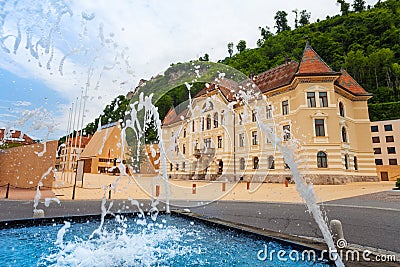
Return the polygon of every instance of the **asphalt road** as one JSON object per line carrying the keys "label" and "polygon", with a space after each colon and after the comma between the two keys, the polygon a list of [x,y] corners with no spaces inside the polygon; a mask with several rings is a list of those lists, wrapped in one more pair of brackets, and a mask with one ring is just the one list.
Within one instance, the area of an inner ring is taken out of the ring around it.
{"label": "asphalt road", "polygon": [[[400,192],[390,191],[394,198],[381,197],[382,193],[376,197],[357,197],[328,202],[322,205],[322,209],[329,220],[338,219],[342,222],[345,237],[348,243],[383,249],[400,253],[399,239],[400,225]],[[248,202],[231,202],[219,201],[210,204],[194,207],[193,203],[180,202],[178,208],[189,207],[192,212],[211,218],[216,218],[269,230],[293,235],[322,238],[319,228],[307,210],[304,204]],[[39,204],[38,208],[43,209],[46,217],[73,216],[101,213],[101,203],[98,199],[94,201],[64,201],[59,204],[51,203],[49,207],[45,207],[43,203]],[[0,221],[15,220],[33,217],[33,201],[22,201],[0,200]],[[133,212],[138,210],[136,206],[131,204],[129,200],[114,200],[111,212]],[[150,208],[150,200],[140,200],[141,208],[146,211]],[[161,211],[166,206],[161,203],[157,206]]]}

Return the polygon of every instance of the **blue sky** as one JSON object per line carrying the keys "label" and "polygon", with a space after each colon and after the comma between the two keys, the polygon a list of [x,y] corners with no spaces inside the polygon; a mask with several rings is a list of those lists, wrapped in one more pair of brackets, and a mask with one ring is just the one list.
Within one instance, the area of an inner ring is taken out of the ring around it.
{"label": "blue sky", "polygon": [[[27,119],[27,114],[43,115],[53,127],[50,133],[50,139],[57,139],[66,132],[69,112],[72,103],[87,89],[87,99],[85,113],[84,126],[100,114],[106,104],[120,94],[125,94],[131,89],[135,88],[141,78],[147,79],[162,72],[173,62],[182,62],[198,58],[208,52],[212,61],[216,61],[227,56],[227,43],[231,42],[235,44],[242,39],[246,40],[249,48],[255,47],[257,39],[260,38],[258,27],[268,25],[272,30],[274,25],[273,18],[277,10],[284,10],[289,14],[288,18],[291,25],[294,20],[293,9],[311,11],[311,21],[339,13],[339,7],[334,0],[298,0],[277,1],[255,0],[246,1],[232,0],[191,0],[187,1],[171,0],[167,1],[145,0],[120,0],[50,1],[36,2],[34,7],[30,0],[20,0],[15,7],[12,0],[6,0],[0,18],[0,36],[4,40],[0,49],[0,127],[16,128],[27,131],[27,134],[41,139],[45,138],[49,128],[37,121]],[[367,4],[375,4],[377,0],[366,0]]]}

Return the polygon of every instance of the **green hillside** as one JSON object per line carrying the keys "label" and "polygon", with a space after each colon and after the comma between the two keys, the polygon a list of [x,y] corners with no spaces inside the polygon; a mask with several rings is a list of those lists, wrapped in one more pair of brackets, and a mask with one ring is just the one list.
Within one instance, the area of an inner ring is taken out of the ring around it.
{"label": "green hillside", "polygon": [[274,35],[266,28],[260,28],[262,37],[258,42],[259,47],[255,49],[246,49],[221,61],[247,74],[263,72],[283,63],[286,57],[299,61],[302,55],[307,36],[312,46],[328,65],[338,71],[343,66],[366,90],[375,96],[369,101],[371,109],[370,114],[371,120],[400,119],[399,112],[392,112],[400,109],[400,0],[388,0],[383,2],[378,1],[376,5],[370,9],[357,12],[341,12],[345,15],[338,15],[319,22],[304,25],[293,30],[284,30]]}

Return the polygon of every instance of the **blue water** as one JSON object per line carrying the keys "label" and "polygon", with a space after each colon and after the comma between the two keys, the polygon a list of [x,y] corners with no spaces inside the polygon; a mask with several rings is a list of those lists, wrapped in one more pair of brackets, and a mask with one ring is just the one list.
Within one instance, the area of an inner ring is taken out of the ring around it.
{"label": "blue water", "polygon": [[322,262],[297,261],[302,257],[295,257],[291,254],[295,261],[290,261],[289,252],[292,248],[285,246],[287,253],[282,260],[278,260],[277,254],[273,254],[273,259],[263,257],[267,247],[268,255],[273,250],[277,251],[283,248],[277,243],[263,240],[254,236],[240,234],[236,232],[206,225],[202,223],[168,215],[159,215],[155,223],[150,219],[128,218],[108,219],[99,233],[92,236],[93,231],[99,228],[100,222],[96,221],[81,223],[70,222],[70,226],[62,236],[62,232],[68,225],[63,224],[18,228],[12,228],[0,230],[0,266],[162,266],[330,266]]}

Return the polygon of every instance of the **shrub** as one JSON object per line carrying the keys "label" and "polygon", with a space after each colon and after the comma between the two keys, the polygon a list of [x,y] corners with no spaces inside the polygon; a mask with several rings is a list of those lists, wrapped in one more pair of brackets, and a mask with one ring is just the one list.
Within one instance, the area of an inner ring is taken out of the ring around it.
{"label": "shrub", "polygon": [[396,187],[400,188],[400,178],[398,178],[396,182]]}

